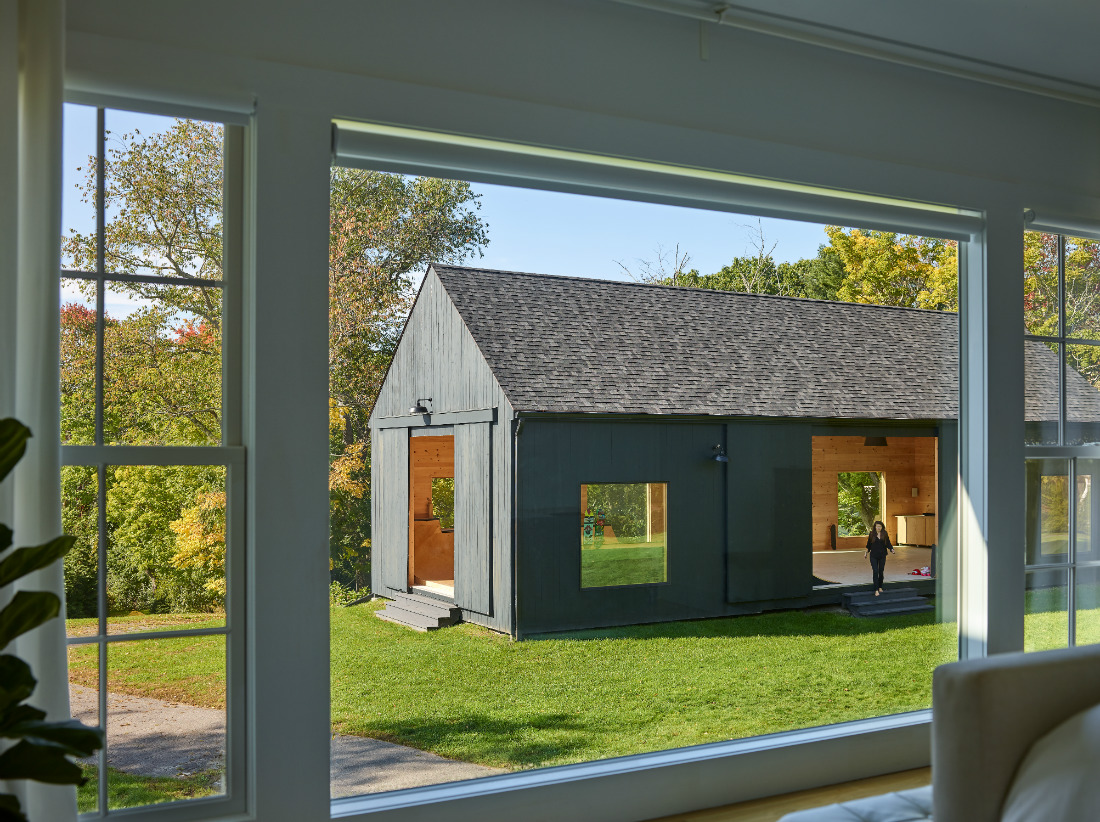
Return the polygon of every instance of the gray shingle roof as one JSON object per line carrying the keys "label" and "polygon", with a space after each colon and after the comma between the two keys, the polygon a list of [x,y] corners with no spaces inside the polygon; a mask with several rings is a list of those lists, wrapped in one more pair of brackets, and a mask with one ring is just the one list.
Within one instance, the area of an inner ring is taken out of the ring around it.
{"label": "gray shingle roof", "polygon": [[[432,265],[515,410],[532,411],[874,419],[952,419],[958,414],[958,319],[953,313],[545,275]],[[1029,343],[1027,362],[1032,372],[1056,375],[1057,358],[1039,344]],[[1070,405],[1100,420],[1100,395],[1083,380]],[[1052,419],[1057,406],[1038,399],[1028,404],[1028,419]],[[1058,393],[1038,392],[1055,400]]]}

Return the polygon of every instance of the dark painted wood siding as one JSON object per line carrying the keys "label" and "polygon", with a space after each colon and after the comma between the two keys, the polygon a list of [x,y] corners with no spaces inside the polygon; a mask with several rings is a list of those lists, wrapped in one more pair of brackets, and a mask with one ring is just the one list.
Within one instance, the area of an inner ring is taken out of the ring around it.
{"label": "dark painted wood siding", "polygon": [[[496,423],[486,426],[491,443],[491,514],[488,569],[491,577],[486,586],[490,597],[490,607],[464,611],[464,619],[512,634],[515,594],[513,571],[513,409],[437,277],[429,272],[421,289],[372,414],[372,423],[381,418],[404,416],[415,399],[431,397],[434,413],[497,408]],[[407,569],[407,547],[389,539],[379,543],[377,525],[372,536],[372,566],[386,567],[392,562]],[[372,493],[385,496],[403,486],[407,506],[407,463],[403,474],[372,468]],[[372,438],[382,433],[372,426]],[[400,557],[389,552],[403,551]],[[372,570],[372,580],[380,579]]]}
{"label": "dark painted wood siding", "polygon": [[487,615],[492,611],[491,588],[491,496],[493,492],[491,473],[491,425],[486,423],[455,426],[455,549],[454,562],[455,584],[455,604],[464,609]]}
{"label": "dark painted wood siding", "polygon": [[727,427],[729,523],[728,534],[727,596],[730,602],[746,602],[807,596],[812,587],[812,427],[808,423],[792,421],[781,423],[731,423]]}
{"label": "dark painted wood siding", "polygon": [[408,430],[403,428],[375,431],[372,435],[372,591],[379,594],[407,590],[409,523],[409,465]]}
{"label": "dark painted wood siding", "polygon": [[429,272],[418,296],[372,414],[372,419],[406,415],[416,399],[431,397],[433,412],[460,411],[496,407],[502,405],[503,393],[474,340],[437,277]]}
{"label": "dark painted wood siding", "polygon": [[[723,466],[713,460],[713,445],[723,439],[721,424],[592,421],[581,419],[551,421],[526,418],[518,438],[517,626],[521,636],[539,632],[713,616],[725,610]],[[667,482],[668,542],[666,583],[582,589],[580,575],[581,483],[633,483]]]}

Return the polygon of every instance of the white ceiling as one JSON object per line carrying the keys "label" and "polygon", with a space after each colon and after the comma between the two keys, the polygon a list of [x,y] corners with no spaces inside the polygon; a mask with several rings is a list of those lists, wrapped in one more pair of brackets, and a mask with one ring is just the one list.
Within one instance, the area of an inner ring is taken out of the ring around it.
{"label": "white ceiling", "polygon": [[619,0],[633,5],[706,19],[718,19],[717,10],[727,8],[721,16],[724,23],[943,70],[1020,87],[1028,87],[1100,101],[1100,53],[1095,42],[1100,29],[1100,2],[1093,0],[866,0]]}

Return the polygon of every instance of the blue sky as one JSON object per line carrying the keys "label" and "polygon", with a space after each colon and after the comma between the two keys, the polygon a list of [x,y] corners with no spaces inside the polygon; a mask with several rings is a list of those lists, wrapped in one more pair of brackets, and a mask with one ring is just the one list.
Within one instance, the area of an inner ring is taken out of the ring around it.
{"label": "blue sky", "polygon": [[[489,244],[483,256],[466,262],[484,267],[552,274],[617,279],[627,279],[619,261],[637,274],[640,260],[655,261],[661,248],[669,259],[677,250],[690,256],[690,267],[712,274],[736,256],[755,254],[758,226],[777,261],[790,261],[813,256],[826,239],[822,225],[772,219],[760,219],[748,216],[679,207],[492,185],[476,184],[473,189],[481,195],[480,217],[488,224]],[[89,156],[94,154],[95,109],[87,106],[65,105],[63,228],[89,232],[95,228],[90,204],[84,203],[75,185],[82,180]],[[107,130],[116,134],[136,130],[148,135],[169,126],[171,118],[108,110]],[[115,315],[128,313],[136,304],[122,295],[108,295],[107,310]],[[71,287],[65,287],[63,299],[85,301]]]}

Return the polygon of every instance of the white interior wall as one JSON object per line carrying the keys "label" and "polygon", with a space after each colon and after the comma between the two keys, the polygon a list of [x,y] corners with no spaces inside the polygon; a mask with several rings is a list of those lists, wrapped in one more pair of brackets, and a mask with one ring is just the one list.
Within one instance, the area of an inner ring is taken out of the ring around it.
{"label": "white interior wall", "polygon": [[[413,4],[335,0],[321,4],[243,0],[175,5],[126,0],[85,0],[68,4],[67,85],[73,94],[96,92],[240,112],[255,108],[251,166],[251,313],[246,443],[250,450],[250,631],[254,652],[249,687],[256,732],[253,768],[258,819],[327,819],[320,763],[327,760],[328,639],[322,605],[327,587],[324,467],[311,450],[324,435],[325,299],[328,124],[334,118],[362,119],[688,165],[962,206],[983,211],[994,246],[967,255],[967,418],[962,425],[964,478],[980,502],[967,515],[973,550],[963,602],[975,616],[964,625],[968,649],[975,653],[1017,647],[1022,610],[1022,520],[1022,449],[1020,336],[1020,233],[1024,206],[1100,224],[1100,110],[891,65],[727,28],[709,30],[709,61],[698,56],[699,24],[619,5],[575,0],[426,0]],[[875,758],[895,768],[902,760],[853,747],[786,770],[780,782],[739,778],[736,762],[719,788],[713,770],[679,773],[673,787],[656,774],[675,757],[619,767],[638,776],[613,792],[566,787],[558,794],[587,800],[587,818],[639,818],[871,774]],[[453,818],[486,818],[474,787],[434,788]],[[511,818],[560,818],[565,805],[516,799]],[[389,797],[386,819],[429,818],[406,798]],[[551,785],[565,776],[529,774],[511,785]],[[342,811],[354,815],[369,806],[347,804]]]}

